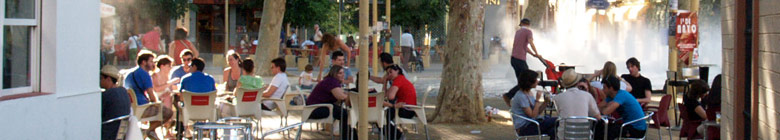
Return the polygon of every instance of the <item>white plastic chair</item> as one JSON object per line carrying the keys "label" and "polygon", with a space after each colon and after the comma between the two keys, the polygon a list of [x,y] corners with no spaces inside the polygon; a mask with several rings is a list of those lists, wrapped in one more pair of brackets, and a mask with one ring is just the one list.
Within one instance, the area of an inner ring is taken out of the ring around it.
{"label": "white plastic chair", "polygon": [[[287,114],[287,107],[289,106],[289,102],[285,103],[283,99],[267,98],[262,97],[262,95],[261,95],[257,97],[261,98],[260,99],[260,104],[264,101],[272,101],[276,106],[276,108],[270,111],[261,109],[261,116],[279,116],[280,120],[284,120]],[[282,89],[287,90],[285,92],[289,91],[289,86],[285,88],[280,88],[276,90]],[[285,121],[280,121],[280,127],[284,125]],[[262,134],[262,125],[258,125],[260,126],[260,131]],[[260,124],[262,124],[262,118],[260,118]]]}
{"label": "white plastic chair", "polygon": [[[235,110],[236,116],[244,118],[249,118],[254,123],[259,126],[260,125],[258,121],[261,117],[261,103],[258,97],[261,96],[259,90],[255,89],[256,90],[251,90],[240,88],[236,88],[234,91],[235,98],[233,98],[233,105]],[[257,130],[259,129],[254,129]]]}
{"label": "white plastic chair", "polygon": [[[289,112],[292,111],[303,111],[305,106],[306,106],[305,102],[305,93],[304,95],[299,87],[300,86],[288,86],[288,91],[283,97],[283,102],[287,105],[286,109],[286,113],[284,121],[284,124],[287,125],[288,123]],[[296,98],[294,97],[299,97],[303,99],[303,103],[301,104],[291,105],[290,103]]]}
{"label": "white plastic chair", "polygon": [[216,91],[203,93],[198,93],[186,91],[181,92],[181,97],[184,104],[182,111],[182,115],[183,121],[210,121],[212,122],[217,120],[216,111],[217,107],[215,103],[216,97]]}
{"label": "white plastic chair", "polygon": [[423,96],[422,102],[417,104],[418,105],[408,105],[402,106],[405,108],[411,110],[415,112],[416,116],[412,118],[403,118],[398,116],[399,108],[395,108],[396,110],[394,116],[395,114],[395,118],[393,121],[396,125],[407,124],[414,124],[415,126],[415,132],[417,129],[416,125],[421,123],[424,127],[426,135],[426,139],[429,139],[428,131],[427,126],[427,121],[426,114],[424,108],[428,94],[433,90],[433,86],[428,86],[428,87],[424,93]]}
{"label": "white plastic chair", "polygon": [[[369,123],[375,123],[380,127],[380,133],[386,123],[385,110],[388,108],[382,107],[385,99],[385,92],[379,92],[381,93],[369,94],[368,112],[367,110],[368,117],[366,118]],[[350,128],[347,128],[348,129],[357,127],[358,117],[359,113],[357,107],[359,99],[359,93],[355,92],[350,92],[349,98],[350,102],[353,107],[349,110],[350,124]],[[346,131],[345,129],[341,131]],[[380,137],[383,138],[385,137]]]}
{"label": "white plastic chair", "polygon": [[[335,120],[334,121],[333,112],[333,105],[331,104],[315,104],[313,105],[307,105],[303,108],[302,117],[301,115],[302,121],[302,122],[307,123],[318,123],[333,124]],[[329,114],[327,117],[319,119],[310,119],[312,112],[316,109],[321,107],[325,107],[329,109]],[[333,139],[335,135],[331,134],[331,139]],[[331,125],[334,126],[336,125]]]}
{"label": "white plastic chair", "polygon": [[[137,102],[138,101],[135,93],[133,89],[127,89],[128,94],[130,97],[130,101],[131,107],[134,111],[132,115],[137,117],[135,118],[139,118],[138,120],[139,122],[152,121],[162,121],[163,118],[162,107],[161,103],[157,102],[150,102],[146,104],[142,105],[138,105]],[[150,117],[144,118],[142,118],[142,115],[145,110],[154,106],[160,107],[158,109],[159,112],[155,115]]]}
{"label": "white plastic chair", "polygon": [[[128,94],[130,98],[131,109],[135,111],[131,114],[137,118],[139,118],[137,122],[140,122],[163,121],[163,113],[162,103],[158,102],[149,102],[146,104],[142,105],[138,105],[137,102],[138,101],[135,93],[133,89],[127,89]],[[143,116],[143,112],[148,109],[155,106],[158,107],[158,111],[156,115],[144,118],[141,116]],[[145,135],[142,135],[143,139],[144,139],[148,136],[144,134]]]}

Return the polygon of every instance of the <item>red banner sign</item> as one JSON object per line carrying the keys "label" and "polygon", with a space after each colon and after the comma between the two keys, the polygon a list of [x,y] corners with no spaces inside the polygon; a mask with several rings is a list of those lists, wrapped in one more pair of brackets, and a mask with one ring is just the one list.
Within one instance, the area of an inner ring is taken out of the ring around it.
{"label": "red banner sign", "polygon": [[676,19],[676,32],[675,37],[677,41],[676,47],[680,52],[678,58],[686,64],[690,64],[690,56],[694,50],[694,49],[698,47],[698,14],[695,12],[678,12]]}

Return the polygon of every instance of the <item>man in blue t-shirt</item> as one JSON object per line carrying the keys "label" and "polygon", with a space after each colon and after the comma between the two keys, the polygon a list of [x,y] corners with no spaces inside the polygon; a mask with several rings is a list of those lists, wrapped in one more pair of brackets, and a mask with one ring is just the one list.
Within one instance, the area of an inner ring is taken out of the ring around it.
{"label": "man in blue t-shirt", "polygon": [[136,96],[138,106],[146,104],[150,102],[156,102],[156,98],[153,90],[153,85],[151,75],[147,72],[154,69],[155,65],[154,60],[156,56],[151,52],[143,50],[139,52],[137,59],[137,66],[134,71],[125,76],[124,87],[128,89],[132,89]]}
{"label": "man in blue t-shirt", "polygon": [[[615,111],[617,111],[623,119],[622,118],[623,122],[627,122],[638,119],[644,117],[644,112],[636,98],[626,91],[619,89],[620,85],[619,86],[620,82],[616,77],[610,76],[605,79],[601,81],[604,86],[604,93],[607,94],[606,102],[601,103],[599,107],[602,107],[602,114],[611,114]],[[647,126],[646,121],[638,121],[624,128],[622,136],[627,137],[636,138],[640,138],[644,136],[646,132]],[[609,134],[609,139],[613,139],[617,137],[620,130],[619,125],[610,125]]]}
{"label": "man in blue t-shirt", "polygon": [[[143,50],[138,53],[137,62],[137,66],[134,71],[125,76],[124,87],[128,89],[132,89],[134,91],[138,105],[143,105],[152,102],[157,102],[157,98],[154,93],[153,88],[152,78],[148,72],[154,69],[155,65],[154,60],[156,56],[151,51]],[[145,118],[154,116],[161,112],[163,113],[163,120],[169,120],[172,116],[172,109],[165,107],[160,108],[158,103],[157,105],[152,106],[143,111],[141,118]],[[144,132],[145,135],[154,139],[159,139],[156,134],[154,130],[162,125],[161,121],[152,121],[148,127],[151,128]]]}
{"label": "man in blue t-shirt", "polygon": [[191,63],[190,74],[185,75],[182,79],[180,85],[181,88],[180,91],[186,91],[198,93],[206,93],[211,92],[216,90],[215,81],[212,76],[209,75],[202,72],[205,67],[205,61],[201,58],[194,58]]}

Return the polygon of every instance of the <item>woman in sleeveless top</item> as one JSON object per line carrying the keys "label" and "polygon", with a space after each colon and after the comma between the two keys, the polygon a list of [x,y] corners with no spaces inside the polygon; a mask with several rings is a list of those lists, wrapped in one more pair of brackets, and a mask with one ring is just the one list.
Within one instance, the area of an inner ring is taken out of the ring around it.
{"label": "woman in sleeveless top", "polygon": [[[172,87],[180,82],[178,78],[177,79],[169,80],[169,74],[171,70],[172,66],[171,67],[172,62],[171,58],[165,55],[162,55],[157,58],[156,63],[157,68],[152,75],[153,89],[162,102],[163,107],[163,111],[166,112],[172,113]],[[170,118],[169,116],[168,118],[164,118],[163,122],[166,126],[166,128],[171,128],[171,123],[167,123]],[[169,138],[173,136],[169,130],[166,134],[166,138]]]}
{"label": "woman in sleeveless top", "polygon": [[186,40],[188,33],[187,29],[182,27],[180,27],[176,29],[174,37],[174,41],[169,44],[168,53],[169,56],[173,57],[173,62],[174,60],[175,65],[181,65],[182,63],[180,56],[182,54],[180,54],[184,49],[188,49],[192,51],[193,55],[193,58],[198,58],[199,56],[199,52],[196,47],[194,47],[190,41]]}
{"label": "woman in sleeveless top", "polygon": [[227,91],[231,91],[235,88],[242,73],[240,66],[241,62],[240,63],[241,59],[240,55],[233,50],[230,50],[227,52],[226,59],[229,66],[223,70],[223,81],[226,82],[226,86],[225,90]]}

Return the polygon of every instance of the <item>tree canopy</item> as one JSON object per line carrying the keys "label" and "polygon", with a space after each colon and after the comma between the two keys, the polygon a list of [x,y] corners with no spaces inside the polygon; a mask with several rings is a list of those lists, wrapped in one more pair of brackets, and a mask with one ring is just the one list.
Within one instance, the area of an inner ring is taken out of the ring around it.
{"label": "tree canopy", "polygon": [[444,18],[447,13],[447,5],[449,4],[449,0],[393,0],[391,3],[393,7],[391,16],[392,24],[397,25],[419,29],[424,27],[424,25],[428,25],[439,21]]}

